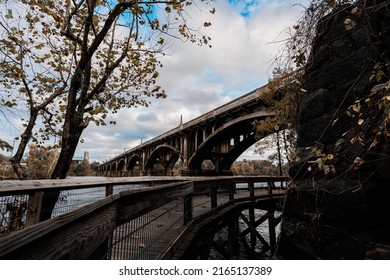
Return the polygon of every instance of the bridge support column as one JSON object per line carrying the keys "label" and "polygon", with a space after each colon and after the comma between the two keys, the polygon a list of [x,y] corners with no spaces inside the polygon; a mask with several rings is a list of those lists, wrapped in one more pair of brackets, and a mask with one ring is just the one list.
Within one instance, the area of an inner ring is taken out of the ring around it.
{"label": "bridge support column", "polygon": [[188,159],[189,161],[188,152],[188,139],[189,138],[185,137],[183,139],[183,149],[182,153],[183,157],[183,166],[184,168],[188,168]]}
{"label": "bridge support column", "polygon": [[145,150],[143,150],[141,154],[140,161],[140,172],[139,170],[140,176],[146,176],[145,163],[146,165],[146,157]]}
{"label": "bridge support column", "polygon": [[185,176],[192,176],[188,173],[190,173],[188,169],[189,159],[189,151],[188,146],[189,148],[189,143],[188,137],[184,136],[181,140],[181,143],[180,148],[181,146],[180,152],[182,156],[182,170],[180,171],[180,175]]}

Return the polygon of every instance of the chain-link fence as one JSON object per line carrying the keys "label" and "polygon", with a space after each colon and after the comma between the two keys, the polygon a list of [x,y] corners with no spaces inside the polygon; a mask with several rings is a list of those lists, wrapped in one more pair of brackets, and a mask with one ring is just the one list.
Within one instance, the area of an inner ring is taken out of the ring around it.
{"label": "chain-link fence", "polygon": [[0,196],[0,236],[7,233],[19,230],[24,228],[26,222],[26,218],[28,209],[28,203],[29,195],[21,195]]}
{"label": "chain-link fence", "polygon": [[[113,186],[111,192],[107,193],[107,186],[65,189],[57,191],[50,191],[42,192],[42,195],[46,201],[53,201],[54,207],[47,207],[47,204],[43,203],[40,209],[41,214],[49,213],[50,218],[62,215],[99,200],[110,194],[115,194],[123,191],[140,189],[145,187],[148,185],[140,183],[141,184],[133,184]],[[28,216],[33,211],[30,198],[33,196],[29,194],[1,195],[0,191],[0,236],[15,231],[20,230],[26,227]],[[40,219],[37,216],[37,221]]]}

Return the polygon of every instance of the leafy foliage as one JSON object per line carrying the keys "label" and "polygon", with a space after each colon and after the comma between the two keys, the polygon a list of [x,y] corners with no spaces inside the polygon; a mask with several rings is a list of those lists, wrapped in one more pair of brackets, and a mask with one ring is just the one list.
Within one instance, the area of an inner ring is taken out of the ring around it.
{"label": "leafy foliage", "polygon": [[46,179],[50,178],[51,173],[55,165],[58,155],[58,150],[51,147],[44,147],[33,144],[29,145],[29,155],[27,160],[28,178],[31,179]]}
{"label": "leafy foliage", "polygon": [[279,175],[279,170],[278,166],[267,160],[245,160],[245,159],[242,161],[238,161],[234,162],[231,168],[235,175]]}
{"label": "leafy foliage", "polygon": [[[294,152],[296,140],[296,134],[295,130],[284,129],[259,140],[256,144],[255,152],[262,156],[267,156],[267,160],[277,165],[279,164],[279,151],[281,156],[281,162],[282,166],[289,166],[294,156]],[[279,149],[277,144],[279,140]]]}
{"label": "leafy foliage", "polygon": [[73,161],[70,167],[68,174],[70,176],[96,176],[97,174],[97,168],[99,165],[99,163],[95,162],[91,163],[90,164],[88,160],[84,160],[80,162]]}
{"label": "leafy foliage", "polygon": [[[351,118],[352,122],[351,128],[343,134],[343,137],[338,140],[335,145],[336,156],[350,159],[349,170],[355,170],[359,169],[364,165],[366,161],[386,159],[388,156],[385,154],[377,153],[383,143],[387,142],[390,136],[390,80],[385,83],[379,84],[373,87],[370,94],[366,97],[362,99],[356,100],[355,104],[350,105],[346,113]],[[351,150],[358,151],[353,153],[353,158],[347,158],[348,154]]]}
{"label": "leafy foliage", "polygon": [[[268,91],[260,98],[267,106],[269,111],[274,112],[275,116],[253,122],[256,129],[256,136],[259,141],[256,145],[256,152],[262,154],[266,151],[272,151],[270,157],[276,158],[275,148],[277,139],[276,134],[276,129],[281,132],[281,137],[280,142],[282,147],[281,152],[286,161],[290,164],[296,144],[296,130],[298,123],[298,117],[300,109],[300,105],[302,96],[305,91],[302,87],[302,71],[284,70],[277,68],[274,71],[274,78],[268,82]],[[264,138],[270,134],[271,136]]]}
{"label": "leafy foliage", "polygon": [[[166,93],[157,83],[160,65],[159,56],[164,54],[164,47],[171,38],[196,43],[200,45],[209,45],[210,38],[198,32],[200,27],[191,28],[188,22],[187,10],[196,6],[197,2],[180,0],[166,1],[115,1],[95,0],[59,1],[21,0],[19,1],[0,1],[1,8],[0,17],[0,85],[6,97],[3,103],[10,108],[28,108],[28,116],[25,120],[25,127],[19,147],[13,159],[15,171],[30,138],[39,143],[43,143],[54,137],[61,140],[55,144],[61,146],[61,153],[53,177],[64,177],[64,173],[69,166],[75,149],[82,133],[89,123],[93,122],[97,125],[106,125],[107,118],[121,109],[137,106],[148,106],[151,98],[166,98]],[[37,120],[41,120],[44,125],[36,130]],[[207,27],[212,24],[206,21],[201,27]],[[203,2],[208,5],[209,1],[199,0]]]}

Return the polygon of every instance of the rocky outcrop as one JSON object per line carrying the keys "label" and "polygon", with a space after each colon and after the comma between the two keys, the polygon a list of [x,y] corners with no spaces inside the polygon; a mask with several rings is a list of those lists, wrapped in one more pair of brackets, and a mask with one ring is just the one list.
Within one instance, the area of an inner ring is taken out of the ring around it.
{"label": "rocky outcrop", "polygon": [[[347,131],[358,128],[356,119],[352,119],[348,111],[359,100],[365,100],[370,94],[374,85],[389,80],[390,42],[390,1],[365,1],[365,7],[344,6],[321,20],[317,28],[317,36],[314,42],[311,58],[305,70],[306,93],[303,99],[299,120],[297,162],[290,170],[290,175],[295,181],[295,187],[289,191],[287,197],[278,253],[279,258],[298,259],[357,259],[388,258],[390,245],[390,188],[387,183],[390,178],[390,140],[383,136],[374,153],[370,156],[367,152],[367,143],[376,137],[380,119],[374,116],[369,128],[361,126],[369,135],[355,143],[344,136]],[[375,74],[377,64],[384,65],[382,80],[369,78]],[[379,152],[382,157],[376,157]],[[352,26],[345,25],[352,22]]]}
{"label": "rocky outcrop", "polygon": [[[375,64],[387,65],[383,71],[389,73],[390,41],[390,26],[389,5],[388,1],[370,1],[377,3],[372,7],[365,7],[364,13],[362,9],[354,10],[355,6],[344,6],[320,21],[317,28],[317,36],[314,42],[312,55],[305,71],[306,91],[302,101],[302,107],[299,118],[298,139],[298,146],[302,148],[317,146],[322,149],[324,153],[334,153],[337,140],[342,138],[343,134],[349,130],[354,120],[347,114],[348,109],[355,101],[369,96],[372,88],[379,81],[370,78],[375,72]],[[347,161],[353,161],[356,156],[360,156],[361,151],[357,144],[352,150],[351,146]],[[307,157],[303,149],[298,149],[297,156],[306,162]],[[346,20],[352,21],[354,28],[347,29],[345,24]],[[295,178],[300,167],[291,169],[291,176]],[[384,75],[383,80],[389,80],[388,76]]]}
{"label": "rocky outcrop", "polygon": [[[379,189],[375,182],[366,182],[363,187],[357,179],[336,180],[332,179],[323,179],[320,183],[312,180],[303,180],[297,183],[297,188],[289,191],[284,208],[284,215],[279,243],[278,256],[287,259],[358,259],[371,258],[367,254],[373,244],[386,244],[390,246],[389,205],[387,201],[390,194],[390,190],[386,185]],[[390,252],[384,255],[390,256]]]}

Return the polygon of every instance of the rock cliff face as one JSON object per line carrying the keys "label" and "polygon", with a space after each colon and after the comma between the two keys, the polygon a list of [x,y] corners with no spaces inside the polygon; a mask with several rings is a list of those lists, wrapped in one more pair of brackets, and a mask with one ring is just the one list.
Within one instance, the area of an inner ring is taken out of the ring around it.
{"label": "rock cliff face", "polygon": [[[304,97],[299,119],[297,162],[290,170],[290,176],[295,179],[296,187],[288,192],[278,253],[280,258],[297,259],[342,259],[389,258],[388,250],[390,242],[390,150],[388,137],[381,135],[380,144],[368,153],[367,144],[376,136],[381,118],[373,114],[370,127],[363,127],[369,136],[356,142],[344,138],[345,133],[359,127],[348,112],[355,105],[360,107],[356,100],[365,100],[370,96],[371,90],[376,84],[389,80],[390,42],[390,1],[367,1],[365,7],[344,6],[319,22],[310,62],[305,70],[306,93]],[[383,76],[377,78],[378,65],[382,65]],[[330,155],[328,170],[324,169],[326,155]],[[353,21],[353,25],[350,29],[345,23]],[[344,141],[349,145],[337,145]]]}

